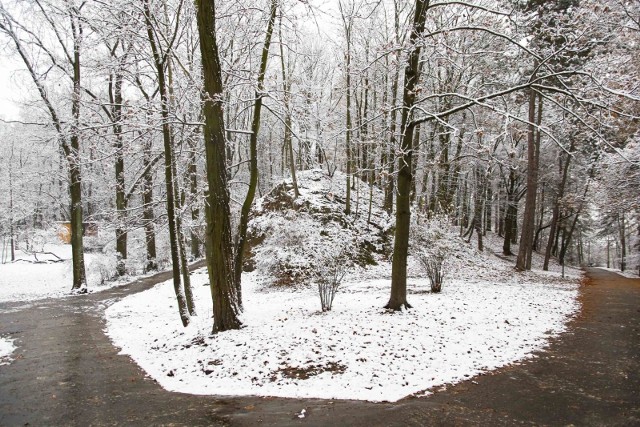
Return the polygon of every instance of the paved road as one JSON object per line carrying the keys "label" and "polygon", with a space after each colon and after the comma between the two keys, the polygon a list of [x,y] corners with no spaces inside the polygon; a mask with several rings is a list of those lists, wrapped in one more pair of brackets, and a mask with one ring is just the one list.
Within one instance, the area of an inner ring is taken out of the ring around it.
{"label": "paved road", "polygon": [[[553,342],[549,349],[525,364],[503,369],[451,387],[428,398],[411,398],[392,404],[377,404],[353,401],[343,401],[193,396],[167,392],[150,379],[126,356],[119,355],[104,333],[103,309],[117,299],[148,288],[158,281],[170,279],[170,274],[165,273],[116,289],[86,296],[42,301],[31,304],[0,304],[0,335],[10,335],[18,341],[17,359],[9,365],[0,366],[0,425],[248,425],[339,425],[368,426],[479,425],[640,425],[640,280],[625,279],[613,273],[595,269],[588,269],[589,281],[581,288],[582,312],[570,325],[570,332]],[[304,407],[307,415],[303,420],[296,416]]]}

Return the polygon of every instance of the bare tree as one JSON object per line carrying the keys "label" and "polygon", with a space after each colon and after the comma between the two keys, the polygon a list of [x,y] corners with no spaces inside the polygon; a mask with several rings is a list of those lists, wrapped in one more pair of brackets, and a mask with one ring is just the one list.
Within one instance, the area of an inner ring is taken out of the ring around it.
{"label": "bare tree", "polygon": [[248,191],[241,209],[239,228],[235,253],[235,276],[236,292],[238,296],[238,303],[242,308],[241,287],[241,278],[249,217],[250,210],[256,193],[258,177],[258,156],[257,145],[263,99],[265,95],[264,90],[264,80],[268,62],[269,50],[276,17],[277,5],[277,0],[272,0],[270,6],[269,15],[258,75],[250,138],[250,178]]}
{"label": "bare tree", "polygon": [[214,333],[240,328],[241,324],[238,315],[240,310],[235,277],[229,202],[230,198],[227,177],[226,142],[222,102],[223,98],[222,75],[216,37],[216,23],[215,2],[211,0],[196,0],[197,18],[203,69],[204,83],[203,106],[207,180],[209,188],[205,209],[207,222],[206,239],[206,251],[208,271],[213,302]]}
{"label": "bare tree", "polygon": [[413,133],[416,123],[411,120],[411,112],[416,99],[416,88],[420,77],[419,72],[419,63],[421,47],[419,39],[424,31],[427,9],[430,2],[423,0],[416,0],[414,17],[409,40],[408,64],[405,70],[403,96],[401,127],[402,140],[401,145],[401,155],[398,161],[398,170],[396,208],[396,229],[392,264],[391,293],[390,298],[385,308],[396,310],[412,307],[407,300],[406,282],[407,278],[407,261],[409,241],[410,217],[410,195],[412,178]]}
{"label": "bare tree", "polygon": [[[150,6],[150,0],[144,0],[143,4],[144,12],[144,17],[148,39],[152,52],[158,79],[158,89],[160,96],[162,123],[162,131],[164,146],[165,172],[165,179],[167,203],[167,212],[169,227],[169,237],[171,249],[171,254],[174,289],[178,303],[178,308],[183,325],[187,326],[190,321],[190,316],[195,309],[193,301],[185,291],[181,279],[181,265],[185,271],[188,267],[181,262],[179,234],[176,212],[176,197],[173,146],[171,134],[168,85],[165,73],[168,56],[167,52],[162,52],[158,42],[154,21]],[[174,40],[170,41],[170,46],[176,38],[174,32]]]}

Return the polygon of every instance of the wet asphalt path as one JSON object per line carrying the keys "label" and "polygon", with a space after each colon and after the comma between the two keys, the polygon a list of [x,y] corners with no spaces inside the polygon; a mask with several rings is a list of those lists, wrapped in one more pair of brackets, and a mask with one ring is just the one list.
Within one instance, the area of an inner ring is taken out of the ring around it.
{"label": "wet asphalt path", "polygon": [[[426,398],[409,398],[393,404],[375,404],[366,402],[239,397],[193,396],[165,391],[126,356],[119,355],[104,333],[103,309],[122,297],[148,288],[157,282],[170,279],[170,273],[162,273],[120,288],[90,295],[29,303],[0,303],[0,335],[15,338],[18,348],[10,365],[0,366],[0,426],[41,425],[279,425],[423,426],[428,425],[640,425],[640,279],[625,279],[616,274],[597,269],[588,269],[589,279],[581,288],[582,312],[570,325],[570,332],[557,339],[536,359],[461,383]],[[307,410],[305,418],[296,417],[303,407]]]}

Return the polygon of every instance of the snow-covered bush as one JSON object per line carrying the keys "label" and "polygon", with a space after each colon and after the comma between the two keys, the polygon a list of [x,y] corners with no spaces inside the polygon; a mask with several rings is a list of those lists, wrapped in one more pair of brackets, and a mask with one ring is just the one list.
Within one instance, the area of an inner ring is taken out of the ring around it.
{"label": "snow-covered bush", "polygon": [[442,284],[444,277],[443,264],[444,266],[445,257],[441,254],[430,255],[424,251],[418,254],[418,259],[425,270],[430,281],[431,292],[438,293],[442,290]]}
{"label": "snow-covered bush", "polygon": [[117,277],[118,259],[115,253],[110,254],[100,254],[92,257],[85,260],[86,266],[85,270],[88,276],[88,279],[92,284],[96,282],[102,286],[108,282],[112,281]]}
{"label": "snow-covered bush", "polygon": [[41,229],[33,229],[27,230],[20,234],[18,241],[18,247],[25,252],[28,253],[36,252],[37,253],[45,251],[45,245],[48,243],[58,243],[59,239],[57,236],[56,229],[52,227]]}
{"label": "snow-covered bush", "polygon": [[368,204],[359,204],[358,214],[345,215],[345,197],[346,175],[336,170],[332,179],[320,170],[300,171],[298,178],[300,196],[295,199],[292,184],[288,181],[279,184],[256,203],[248,228],[248,245],[244,271],[256,270],[267,283],[277,285],[300,285],[314,281],[316,268],[326,262],[320,260],[329,250],[346,245],[349,256],[349,265],[355,264],[363,267],[376,264],[390,255],[393,222],[382,208],[384,194],[374,188],[370,212]]}
{"label": "snow-covered bush", "polygon": [[318,256],[318,261],[315,270],[315,279],[318,285],[318,288],[322,311],[331,311],[333,301],[340,285],[348,270],[352,263],[346,245],[342,247],[327,248],[327,252]]}
{"label": "snow-covered bush", "polygon": [[293,218],[278,222],[277,226],[270,229],[261,245],[256,248],[256,265],[258,272],[272,284],[279,285],[290,285],[301,284],[305,282],[314,282],[318,283],[321,294],[326,286],[337,288],[348,267],[353,266],[353,256],[357,251],[357,245],[339,226],[332,223],[327,224],[320,228],[318,222],[305,213],[297,214]]}
{"label": "snow-covered bush", "polygon": [[256,251],[256,268],[263,276],[272,278],[271,283],[278,285],[287,285],[301,282],[310,277],[312,271],[311,258],[320,249],[318,245],[319,238],[314,238],[318,231],[314,223],[308,218],[301,216],[294,221],[288,220],[279,222],[277,227],[271,228],[263,242]]}
{"label": "snow-covered bush", "polygon": [[455,229],[452,226],[448,217],[444,216],[437,216],[415,223],[412,227],[411,244],[414,254],[417,259],[429,278],[432,292],[437,293],[441,291],[445,275],[445,271],[452,269],[455,257],[454,254],[459,251],[463,243]]}

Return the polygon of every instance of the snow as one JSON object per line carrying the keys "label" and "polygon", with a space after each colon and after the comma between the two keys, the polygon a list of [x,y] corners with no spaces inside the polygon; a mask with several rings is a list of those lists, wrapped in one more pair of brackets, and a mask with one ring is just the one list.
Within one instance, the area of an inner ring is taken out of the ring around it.
{"label": "snow", "polygon": [[[56,298],[70,295],[72,280],[71,253],[71,246],[66,244],[45,243],[41,253],[28,253],[20,250],[16,251],[16,262],[0,263],[0,303],[11,301],[30,301],[48,298]],[[102,277],[108,267],[108,256],[102,253],[85,253],[85,266],[89,292],[99,291],[128,283],[135,278],[125,276],[115,281],[103,281]]]}
{"label": "snow", "polygon": [[[295,284],[311,278],[313,270],[338,258],[345,264],[374,264],[390,255],[391,249],[393,219],[382,209],[384,194],[377,188],[371,188],[359,180],[355,180],[356,186],[351,209],[359,214],[345,215],[346,185],[347,174],[337,171],[331,177],[319,169],[299,171],[298,176],[299,198],[294,198],[293,184],[288,180],[274,188],[270,193],[257,200],[248,229],[250,240],[262,242],[251,248],[257,270],[263,273],[264,278],[275,284]],[[369,195],[373,199],[369,208]]]}
{"label": "snow", "polygon": [[106,309],[107,333],[122,353],[130,356],[167,390],[196,394],[245,395],[385,401],[393,402],[410,395],[425,395],[440,386],[465,380],[482,373],[532,357],[547,345],[549,338],[566,330],[566,322],[579,308],[576,281],[561,280],[556,272],[514,274],[512,264],[485,252],[476,256],[446,279],[441,294],[430,294],[428,279],[417,276],[417,262],[411,261],[408,289],[412,310],[394,313],[381,309],[389,298],[389,264],[353,272],[339,289],[332,311],[322,314],[316,288],[311,283],[302,287],[265,286],[257,272],[243,275],[244,312],[242,316],[244,329],[211,335],[211,304],[206,272],[202,269],[193,275],[194,292],[200,313],[187,328],[182,328],[171,283],[165,282],[145,292],[130,296]]}
{"label": "snow", "polygon": [[13,343],[13,340],[4,337],[0,337],[0,365],[5,365],[10,363],[12,359],[10,357],[12,353],[16,348]]}
{"label": "snow", "polygon": [[[485,252],[478,252],[473,244],[459,239],[457,230],[445,230],[452,251],[445,262],[446,273],[441,293],[431,293],[429,281],[415,256],[408,259],[408,300],[412,309],[395,313],[383,309],[390,292],[389,230],[393,220],[381,209],[383,194],[374,191],[370,224],[365,186],[358,214],[344,215],[346,175],[338,172],[331,178],[319,170],[299,172],[300,198],[294,199],[291,183],[285,183],[257,201],[249,229],[256,244],[252,249],[256,271],[243,274],[244,328],[212,335],[212,305],[206,269],[193,273],[192,282],[199,314],[186,329],[181,324],[172,284],[167,281],[147,291],[124,298],[105,310],[106,332],[123,354],[130,355],[146,372],[168,390],[196,394],[276,396],[283,397],[396,401],[410,395],[426,395],[445,385],[469,379],[479,374],[530,358],[546,346],[550,338],[566,331],[566,323],[579,308],[577,300],[579,271],[566,268],[567,279],[560,279],[559,266],[552,264],[551,272],[514,272],[515,259],[501,256],[502,240],[489,232],[485,239]],[[316,280],[320,265],[337,262],[350,266],[330,311],[322,313]],[[369,263],[334,257],[346,243],[351,253],[371,247]],[[428,232],[411,244],[416,255],[423,246],[434,244]],[[422,220],[411,226],[417,236],[421,227],[433,227]],[[532,263],[540,267],[543,258],[535,253]]]}

